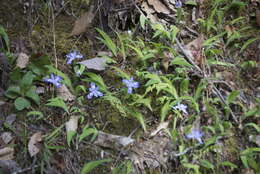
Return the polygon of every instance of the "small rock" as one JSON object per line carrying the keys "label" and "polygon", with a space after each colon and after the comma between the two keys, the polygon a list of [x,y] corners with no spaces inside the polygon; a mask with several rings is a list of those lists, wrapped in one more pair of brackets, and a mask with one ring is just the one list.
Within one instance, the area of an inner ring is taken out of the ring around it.
{"label": "small rock", "polygon": [[7,116],[5,123],[9,124],[10,125],[14,124],[13,123],[16,119],[16,114],[9,114],[11,115]]}
{"label": "small rock", "polygon": [[1,137],[5,144],[7,144],[13,139],[12,134],[11,132],[6,132],[2,133]]}

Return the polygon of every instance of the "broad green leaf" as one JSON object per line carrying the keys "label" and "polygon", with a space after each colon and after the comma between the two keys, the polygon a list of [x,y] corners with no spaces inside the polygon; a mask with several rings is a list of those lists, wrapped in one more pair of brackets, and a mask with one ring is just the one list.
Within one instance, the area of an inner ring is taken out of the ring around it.
{"label": "broad green leaf", "polygon": [[25,94],[25,96],[31,99],[38,105],[40,104],[40,98],[38,94],[36,92],[36,86],[32,86]]}
{"label": "broad green leaf", "polygon": [[52,98],[47,101],[49,102],[44,105],[48,106],[57,107],[64,109],[67,113],[69,112],[68,109],[67,105],[65,103],[61,98],[57,97],[56,98]]}
{"label": "broad green leaf", "polygon": [[21,110],[26,109],[24,108],[29,108],[31,106],[30,102],[26,99],[22,97],[19,97],[15,100],[14,104],[16,109],[20,111]]}
{"label": "broad green leaf", "polygon": [[9,98],[14,99],[21,95],[21,90],[19,86],[11,86],[6,90],[5,95],[5,96]]}
{"label": "broad green leaf", "polygon": [[29,62],[30,62],[28,66],[29,69],[40,77],[47,74],[48,68],[44,65],[51,65],[50,58],[49,56],[45,55],[40,56],[40,57],[37,55],[32,55],[30,58]]}
{"label": "broad green leaf", "polygon": [[19,83],[22,89],[23,90],[24,90],[30,86],[32,85],[33,80],[35,76],[31,71],[28,71],[22,78]]}
{"label": "broad green leaf", "polygon": [[87,174],[93,170],[95,168],[104,163],[106,163],[112,161],[111,159],[105,159],[101,160],[95,161],[88,162],[90,163],[85,164],[80,173],[81,174]]}

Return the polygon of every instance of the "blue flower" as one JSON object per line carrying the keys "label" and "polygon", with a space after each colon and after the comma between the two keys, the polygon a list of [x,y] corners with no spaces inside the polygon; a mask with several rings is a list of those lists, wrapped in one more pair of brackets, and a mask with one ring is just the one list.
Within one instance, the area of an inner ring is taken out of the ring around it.
{"label": "blue flower", "polygon": [[186,115],[188,115],[187,108],[187,106],[183,104],[178,103],[177,105],[172,107],[174,110],[178,110],[181,111]]}
{"label": "blue flower", "polygon": [[176,8],[181,8],[182,7],[182,3],[181,0],[177,0],[175,4]]}
{"label": "blue flower", "polygon": [[61,80],[62,82],[62,77],[61,77],[57,75],[52,74],[51,73],[50,78],[44,78],[43,81],[47,83],[51,83],[52,84],[58,88],[62,86]]}
{"label": "blue flower", "polygon": [[91,82],[90,86],[91,84],[91,87],[89,89],[90,92],[87,96],[88,99],[92,99],[93,95],[95,97],[102,97],[103,95],[103,93],[99,91],[99,87],[98,86],[97,87],[95,83]]}
{"label": "blue flower", "polygon": [[69,53],[69,54],[66,55],[67,60],[67,64],[71,64],[74,59],[79,59],[83,58],[83,55],[80,53],[74,50],[74,51]]}
{"label": "blue flower", "polygon": [[138,88],[139,86],[139,82],[134,81],[132,76],[129,80],[125,79],[122,80],[122,82],[126,85],[128,89],[128,93],[131,94],[132,94],[133,90],[133,88]]}
{"label": "blue flower", "polygon": [[202,133],[199,129],[193,128],[192,128],[191,132],[185,136],[189,139],[196,139],[201,145],[203,143],[201,138],[203,135],[203,131]]}

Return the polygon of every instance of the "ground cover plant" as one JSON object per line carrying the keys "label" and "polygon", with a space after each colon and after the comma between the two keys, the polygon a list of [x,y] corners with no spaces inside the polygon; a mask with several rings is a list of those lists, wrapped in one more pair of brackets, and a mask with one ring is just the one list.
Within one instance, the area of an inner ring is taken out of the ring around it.
{"label": "ground cover plant", "polygon": [[[111,173],[115,174],[158,173],[166,174],[175,173],[228,173],[246,173],[251,174],[260,172],[260,119],[260,70],[259,2],[234,0],[191,1],[177,0],[173,1],[149,0],[140,1],[124,0],[119,2],[98,0],[52,1],[36,1],[3,3],[0,12],[3,17],[0,21],[0,109],[1,113],[0,126],[0,172],[5,173]],[[18,21],[11,26],[14,17]]]}

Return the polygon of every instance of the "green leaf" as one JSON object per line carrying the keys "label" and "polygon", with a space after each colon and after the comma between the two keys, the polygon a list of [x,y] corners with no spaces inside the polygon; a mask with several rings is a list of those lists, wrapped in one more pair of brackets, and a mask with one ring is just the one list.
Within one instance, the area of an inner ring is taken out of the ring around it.
{"label": "green leaf", "polygon": [[259,39],[257,38],[252,38],[248,40],[247,40],[243,45],[241,48],[240,52],[242,52],[251,44],[255,41]]}
{"label": "green leaf", "polygon": [[21,90],[19,86],[11,86],[6,90],[5,95],[5,96],[9,98],[14,99],[21,95]]}
{"label": "green leaf", "polygon": [[18,97],[15,101],[14,104],[16,109],[20,111],[21,110],[26,109],[24,108],[29,108],[31,104],[30,103],[28,100],[22,97]]}
{"label": "green leaf", "polygon": [[187,168],[192,169],[194,170],[195,174],[200,174],[199,169],[201,167],[195,164],[188,163],[184,163],[183,166]]}
{"label": "green leaf", "polygon": [[47,106],[58,107],[63,109],[68,113],[69,113],[67,105],[65,103],[61,98],[57,97],[55,98],[50,99],[49,98],[48,103],[44,104]]}
{"label": "green leaf", "polygon": [[176,57],[176,59],[175,57],[171,63],[171,65],[175,65],[186,66],[190,66],[188,67],[193,66],[191,64],[187,62],[184,58],[180,57]]}
{"label": "green leaf", "polygon": [[203,160],[205,159],[201,160],[200,159],[200,164],[204,167],[210,169],[214,170],[212,169],[214,169],[214,165],[207,160]]}
{"label": "green leaf", "polygon": [[7,34],[5,30],[2,26],[1,24],[0,26],[0,36],[2,36],[4,41],[5,41],[5,44],[7,48],[7,51],[10,52],[10,42]]}
{"label": "green leaf", "polygon": [[240,93],[239,91],[235,90],[236,91],[232,91],[227,98],[227,103],[230,104],[235,100]]}
{"label": "green leaf", "polygon": [[213,59],[208,59],[207,61],[209,65],[217,65],[231,67],[235,67],[235,65],[231,63],[219,61],[217,61]]}
{"label": "green leaf", "polygon": [[139,112],[135,110],[131,110],[133,109],[129,110],[129,114],[130,114],[138,120],[142,127],[145,132],[146,132],[146,126],[145,121],[142,114]]}
{"label": "green leaf", "polygon": [[112,161],[111,159],[102,159],[104,160],[92,161],[84,165],[84,167],[82,169],[80,174],[86,174],[88,173],[98,166],[104,163],[106,163]]}
{"label": "green leaf", "polygon": [[63,79],[64,84],[70,88],[72,92],[73,91],[74,93],[74,89],[73,87],[70,79],[66,74],[62,72],[50,65],[46,65],[44,66],[48,69],[49,73],[49,74],[53,73],[57,75],[62,77]]}
{"label": "green leaf", "polygon": [[197,3],[196,2],[192,0],[189,0],[185,2],[186,5],[190,5],[197,6]]}
{"label": "green leaf", "polygon": [[31,71],[28,71],[22,78],[19,83],[22,89],[23,90],[24,90],[30,86],[32,85],[33,80],[35,76]]}
{"label": "green leaf", "polygon": [[163,106],[161,110],[160,117],[160,121],[163,122],[164,122],[167,115],[171,108],[170,102],[168,100]]}
{"label": "green leaf", "polygon": [[38,94],[36,92],[36,86],[32,86],[25,94],[25,96],[31,99],[38,105],[40,104],[40,98]]}
{"label": "green leaf", "polygon": [[225,162],[222,162],[218,165],[223,166],[234,168],[238,168],[238,166],[228,161],[223,161]]}
{"label": "green leaf", "polygon": [[244,127],[250,127],[248,126],[255,128],[255,129],[259,134],[260,132],[260,128],[257,124],[253,123],[247,123],[247,125],[246,123]]}
{"label": "green leaf", "polygon": [[142,14],[141,13],[140,20],[140,25],[143,30],[145,29],[145,27],[146,17]]}
{"label": "green leaf", "polygon": [[84,81],[90,81],[96,83],[96,85],[98,85],[100,87],[101,91],[107,92],[107,87],[104,82],[102,77],[101,76],[94,73],[88,72],[84,74],[88,75],[86,76],[89,76],[90,80],[85,80],[84,78]]}
{"label": "green leaf", "polygon": [[30,58],[28,68],[33,72],[39,76],[42,75],[42,76],[47,74],[48,68],[45,66],[47,65],[51,66],[50,57],[46,55],[43,55],[39,57],[38,55],[32,55]]}
{"label": "green leaf", "polygon": [[38,116],[38,119],[40,119],[44,117],[42,112],[38,111],[31,111],[27,113],[27,116]]}
{"label": "green leaf", "polygon": [[69,147],[70,145],[70,144],[73,138],[77,133],[76,131],[71,131],[73,130],[67,132],[67,143]]}
{"label": "green leaf", "polygon": [[102,37],[103,38],[98,38],[101,42],[105,44],[109,49],[110,50],[111,50],[114,56],[117,56],[117,47],[116,45],[112,40],[106,33],[101,30],[97,28],[96,29]]}
{"label": "green leaf", "polygon": [[80,142],[85,138],[90,135],[93,134],[93,137],[91,139],[92,142],[98,134],[98,130],[94,128],[90,128],[89,126],[85,126],[83,129],[82,133],[79,137],[79,142]]}

